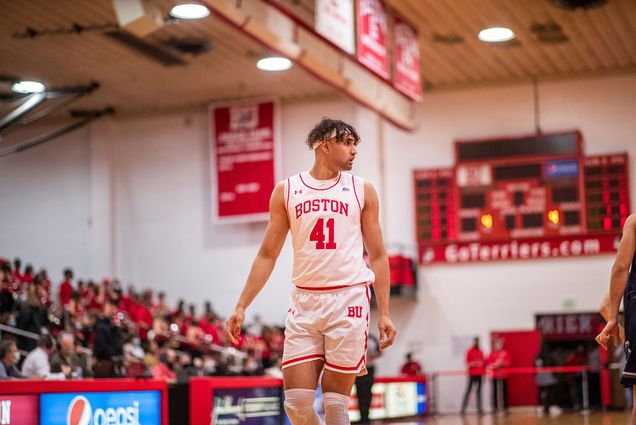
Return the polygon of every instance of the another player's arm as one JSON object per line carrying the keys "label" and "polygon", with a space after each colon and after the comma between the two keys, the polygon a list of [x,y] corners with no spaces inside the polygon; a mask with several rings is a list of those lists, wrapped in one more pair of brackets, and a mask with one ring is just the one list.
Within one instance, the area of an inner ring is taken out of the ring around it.
{"label": "another player's arm", "polygon": [[607,323],[605,327],[595,339],[606,350],[610,335],[613,335],[619,338],[617,325],[620,302],[625,290],[627,283],[629,270],[636,250],[636,215],[630,215],[626,221],[624,226],[622,235],[615,260],[611,273],[609,293],[609,306],[601,309],[607,314]]}
{"label": "another player's arm", "polygon": [[389,305],[390,288],[388,255],[385,249],[379,222],[379,201],[376,191],[370,183],[364,182],[364,208],[361,215],[362,233],[364,241],[369,258],[370,268],[375,273],[374,291],[376,296],[380,318],[378,323],[380,343],[380,349],[382,350],[388,347],[392,344],[396,334],[396,330],[390,318]]}
{"label": "another player's arm", "polygon": [[260,248],[254,260],[248,277],[233,313],[226,322],[226,335],[231,342],[237,343],[244,317],[245,311],[266,283],[272,272],[277,259],[284,244],[286,236],[289,230],[289,223],[284,203],[285,182],[280,182],[273,190],[270,200],[270,219]]}

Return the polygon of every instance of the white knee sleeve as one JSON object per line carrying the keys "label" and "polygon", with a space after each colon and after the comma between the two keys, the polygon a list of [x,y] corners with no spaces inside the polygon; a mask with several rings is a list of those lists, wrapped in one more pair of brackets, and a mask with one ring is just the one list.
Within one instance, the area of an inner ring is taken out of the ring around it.
{"label": "white knee sleeve", "polygon": [[333,392],[327,392],[323,394],[323,399],[326,425],[349,425],[350,423],[348,412],[348,408],[350,397],[346,395]]}
{"label": "white knee sleeve", "polygon": [[316,391],[308,389],[289,389],[284,391],[285,397],[284,407],[292,425],[321,425],[320,419],[313,407]]}

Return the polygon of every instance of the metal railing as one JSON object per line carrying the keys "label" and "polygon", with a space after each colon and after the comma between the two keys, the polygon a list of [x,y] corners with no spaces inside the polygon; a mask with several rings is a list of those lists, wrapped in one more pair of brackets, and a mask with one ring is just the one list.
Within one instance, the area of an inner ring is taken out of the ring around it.
{"label": "metal railing", "polygon": [[[33,332],[27,331],[10,326],[2,324],[0,324],[0,341],[3,337],[3,332],[34,340],[37,342],[41,335]],[[79,350],[89,356],[92,356],[92,350],[88,348],[84,347],[78,347]],[[19,350],[22,356],[29,354],[23,350]]]}

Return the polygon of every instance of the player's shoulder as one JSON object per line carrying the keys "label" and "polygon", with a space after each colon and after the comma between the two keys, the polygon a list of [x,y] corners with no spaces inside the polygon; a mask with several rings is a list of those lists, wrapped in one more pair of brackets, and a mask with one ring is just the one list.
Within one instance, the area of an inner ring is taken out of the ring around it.
{"label": "player's shoulder", "polygon": [[636,213],[632,213],[627,217],[625,222],[624,225],[624,229],[629,228],[636,228]]}
{"label": "player's shoulder", "polygon": [[283,198],[285,193],[287,184],[287,180],[283,180],[278,182],[277,182],[272,191],[271,197],[274,199]]}

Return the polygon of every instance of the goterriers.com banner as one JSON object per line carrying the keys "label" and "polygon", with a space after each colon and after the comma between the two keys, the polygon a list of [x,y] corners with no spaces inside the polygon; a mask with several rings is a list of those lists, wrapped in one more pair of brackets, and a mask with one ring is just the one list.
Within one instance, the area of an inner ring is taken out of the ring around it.
{"label": "goterriers.com banner", "polygon": [[619,236],[613,235],[580,235],[578,236],[566,236],[548,239],[542,238],[536,238],[520,239],[502,242],[492,241],[459,242],[433,246],[419,246],[420,264],[443,263],[458,264],[462,263],[513,260],[539,259],[563,257],[572,257],[610,253],[614,253],[618,246]]}
{"label": "goterriers.com banner", "polygon": [[213,217],[220,222],[250,222],[268,220],[269,199],[278,177],[277,166],[281,162],[277,160],[279,137],[278,103],[273,100],[251,100],[245,101],[211,105],[209,111],[211,127],[210,135],[212,183]]}

